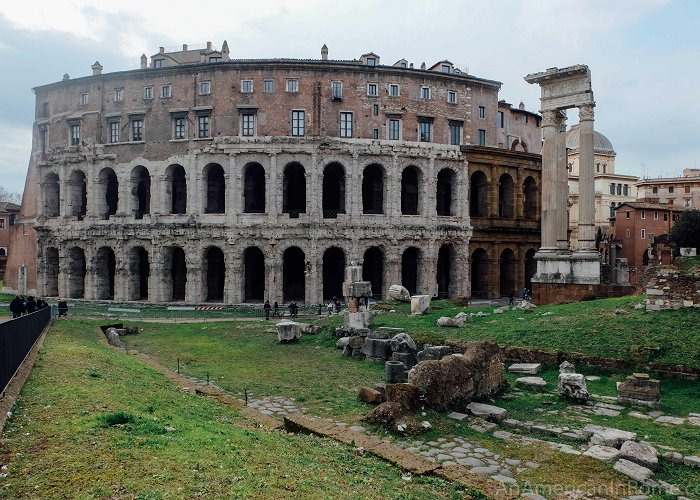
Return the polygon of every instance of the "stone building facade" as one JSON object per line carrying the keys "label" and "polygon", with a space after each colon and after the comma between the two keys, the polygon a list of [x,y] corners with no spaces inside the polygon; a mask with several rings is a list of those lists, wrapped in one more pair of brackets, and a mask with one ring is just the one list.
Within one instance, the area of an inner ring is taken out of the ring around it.
{"label": "stone building facade", "polygon": [[8,202],[0,202],[0,279],[3,276],[8,258],[11,238],[11,232],[15,224],[15,220],[20,210],[20,206],[14,203]]}
{"label": "stone building facade", "polygon": [[[231,60],[226,43],[219,52],[208,43],[206,49],[161,50],[148,61],[143,55],[140,69],[106,74],[96,62],[91,77],[69,79],[36,88],[36,117],[33,148],[24,199],[35,205],[26,207],[24,244],[36,234],[36,267],[18,262],[10,274],[15,277],[19,265],[28,268],[26,288],[41,295],[96,299],[241,303],[266,300],[314,303],[340,295],[344,268],[353,261],[362,266],[376,296],[384,296],[391,283],[403,283],[411,292],[445,296],[470,295],[470,174],[463,145],[478,144],[485,151],[507,152],[497,148],[498,82],[466,75],[445,60],[429,69],[416,69],[403,60],[386,67],[373,52],[353,61],[330,61],[324,45],[321,60]],[[510,161],[510,187],[499,194],[511,208],[517,206],[522,188],[516,155]],[[534,155],[525,161],[539,187]],[[11,276],[5,287],[20,288]],[[515,207],[507,217],[519,217]]]}
{"label": "stone building facade", "polygon": [[700,169],[696,168],[686,168],[679,177],[646,178],[639,180],[637,184],[638,192],[638,201],[643,201],[653,203],[669,204],[678,207],[700,209]]}

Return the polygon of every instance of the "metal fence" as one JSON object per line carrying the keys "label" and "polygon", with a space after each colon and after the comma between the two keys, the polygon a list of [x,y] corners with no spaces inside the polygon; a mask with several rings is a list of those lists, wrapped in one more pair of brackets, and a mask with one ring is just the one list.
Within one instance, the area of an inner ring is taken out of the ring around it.
{"label": "metal fence", "polygon": [[6,387],[40,335],[51,319],[51,308],[45,308],[38,311],[0,324],[0,384],[1,392],[5,391]]}

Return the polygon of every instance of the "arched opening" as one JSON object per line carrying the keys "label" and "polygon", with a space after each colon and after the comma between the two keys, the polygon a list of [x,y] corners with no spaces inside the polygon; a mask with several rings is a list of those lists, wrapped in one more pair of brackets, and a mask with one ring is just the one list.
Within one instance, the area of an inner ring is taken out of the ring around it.
{"label": "arched opening", "polygon": [[508,296],[511,292],[516,293],[516,280],[517,268],[515,254],[511,249],[506,249],[502,251],[500,258],[500,296]]}
{"label": "arched opening", "polygon": [[451,296],[453,285],[453,279],[452,272],[454,267],[453,264],[454,252],[452,246],[453,245],[445,244],[440,247],[438,254],[437,271],[438,298],[447,298]]}
{"label": "arched opening", "polygon": [[512,177],[508,174],[503,174],[499,179],[499,198],[498,202],[499,210],[499,217],[504,218],[510,218],[514,217],[514,183]]}
{"label": "arched opening", "polygon": [[401,184],[401,213],[404,215],[419,215],[419,172],[417,168],[413,166],[409,166],[404,169],[402,173]]}
{"label": "arched opening", "polygon": [[363,213],[368,214],[380,214],[384,213],[383,197],[384,193],[384,175],[382,167],[377,164],[373,164],[366,167],[363,172],[362,191]]}
{"label": "arched opening", "polygon": [[245,167],[244,174],[244,212],[249,213],[265,213],[265,169],[258,163],[250,163]]}
{"label": "arched opening", "polygon": [[402,253],[401,274],[402,285],[409,291],[411,295],[416,295],[418,288],[418,281],[420,261],[420,250],[415,247],[410,247]]}
{"label": "arched opening", "polygon": [[331,247],[324,252],[323,257],[323,300],[329,300],[335,297],[339,299],[343,296],[342,285],[344,280],[345,266],[345,254],[343,250],[337,247]]}
{"label": "arched opening", "polygon": [[77,217],[79,221],[84,218],[87,212],[87,185],[85,173],[79,170],[74,170],[70,175],[68,184],[69,192],[69,214],[74,217]]}
{"label": "arched opening", "polygon": [[525,271],[525,286],[528,290],[532,290],[532,277],[536,274],[537,270],[537,263],[535,259],[535,255],[536,251],[533,249],[531,249],[526,252],[525,257],[524,267]]}
{"label": "arched opening", "polygon": [[535,219],[537,215],[538,205],[538,191],[536,183],[533,177],[526,177],[523,187],[523,211],[525,219]]}
{"label": "arched opening", "polygon": [[169,209],[169,213],[174,214],[185,214],[187,210],[187,183],[185,169],[181,165],[175,164],[168,167],[166,171],[166,205]]}
{"label": "arched opening", "polygon": [[285,250],[283,256],[283,301],[295,301],[304,302],[305,298],[305,255],[303,251],[297,247],[290,247]]}
{"label": "arched opening", "polygon": [[219,247],[211,246],[206,249],[204,256],[204,261],[206,289],[206,301],[213,302],[219,302],[223,301],[224,297],[225,280],[226,272],[224,256],[223,252]]}
{"label": "arched opening", "polygon": [[[206,181],[206,197],[205,212],[218,214],[225,213],[226,182],[223,169],[220,164],[212,163],[205,166],[204,174]],[[263,192],[264,194],[264,185]]]}
{"label": "arched opening", "polygon": [[98,206],[97,208],[100,218],[104,220],[117,213],[118,205],[118,180],[113,168],[108,167],[101,170],[98,177],[97,187],[98,191]]}
{"label": "arched opening", "polygon": [[264,299],[265,283],[265,264],[263,251],[256,247],[247,247],[244,253],[244,301],[249,302],[262,302]]}
{"label": "arched opening", "polygon": [[115,291],[115,277],[116,261],[114,251],[108,247],[100,247],[97,252],[95,274],[95,290],[96,294],[95,298],[99,300],[113,300]]}
{"label": "arched opening", "polygon": [[323,173],[323,183],[322,206],[324,218],[335,218],[338,213],[345,213],[345,171],[341,164],[335,162],[326,166]]}
{"label": "arched opening", "polygon": [[301,213],[306,213],[306,180],[304,167],[296,161],[287,165],[284,170],[283,179],[283,213],[289,213],[290,218],[296,218]]}
{"label": "arched opening", "polygon": [[371,282],[372,292],[372,296],[380,300],[383,296],[384,270],[384,252],[378,247],[371,247],[365,251],[363,259],[363,280]]}
{"label": "arched opening", "polygon": [[44,215],[47,217],[58,217],[60,214],[60,184],[58,175],[54,173],[50,173],[46,175],[44,182]]}
{"label": "arched opening", "polygon": [[83,298],[85,293],[85,285],[86,263],[85,253],[83,249],[79,247],[72,247],[68,253],[69,264],[68,267],[68,296],[71,298]]}
{"label": "arched opening", "polygon": [[143,166],[139,166],[134,167],[131,173],[131,184],[132,202],[134,218],[138,219],[142,219],[144,215],[150,213],[151,193],[151,180],[148,170]]}
{"label": "arched opening", "polygon": [[454,199],[453,192],[455,182],[455,173],[450,169],[442,169],[438,174],[437,180],[436,199],[436,210],[438,216],[449,216],[454,215],[453,200]]}
{"label": "arched opening", "polygon": [[484,249],[478,248],[472,253],[471,262],[471,296],[475,298],[486,298],[488,295],[488,254]]}
{"label": "arched opening", "polygon": [[150,272],[149,253],[144,247],[138,246],[131,249],[128,256],[129,282],[128,300],[148,300],[149,296],[149,282]]}
{"label": "arched opening", "polygon": [[59,295],[58,286],[59,262],[59,255],[58,250],[54,247],[48,247],[45,252],[45,295],[53,297],[57,297]]}
{"label": "arched opening", "polygon": [[476,171],[471,175],[470,184],[470,217],[484,217],[488,216],[488,182],[485,173],[481,171]]}
{"label": "arched opening", "polygon": [[168,247],[165,252],[165,270],[167,278],[165,296],[167,301],[184,301],[186,296],[187,268],[184,249],[178,247]]}

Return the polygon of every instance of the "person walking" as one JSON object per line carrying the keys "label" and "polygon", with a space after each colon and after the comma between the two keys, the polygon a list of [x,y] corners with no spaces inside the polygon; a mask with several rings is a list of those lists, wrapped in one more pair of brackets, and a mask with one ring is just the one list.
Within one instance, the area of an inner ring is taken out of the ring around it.
{"label": "person walking", "polygon": [[280,317],[279,310],[279,306],[277,301],[275,301],[273,305],[273,312],[272,316],[275,317]]}
{"label": "person walking", "polygon": [[328,316],[330,317],[333,313],[334,307],[334,305],[332,301],[329,301],[327,305]]}
{"label": "person walking", "polygon": [[512,289],[509,293],[509,305],[514,305],[514,292]]}
{"label": "person walking", "polygon": [[13,317],[13,320],[21,315],[21,302],[19,296],[15,296],[15,297],[11,302],[9,307]]}
{"label": "person walking", "polygon": [[27,300],[22,296],[20,296],[20,314],[23,316],[27,314]]}
{"label": "person walking", "polygon": [[265,318],[267,320],[271,319],[270,318],[270,314],[271,306],[269,302],[269,300],[266,300],[264,304]]}
{"label": "person walking", "polygon": [[27,313],[30,314],[37,311],[38,309],[37,304],[33,296],[29,296],[27,300]]}
{"label": "person walking", "polygon": [[58,316],[61,317],[65,317],[67,316],[68,308],[67,302],[63,299],[60,299],[58,303]]}

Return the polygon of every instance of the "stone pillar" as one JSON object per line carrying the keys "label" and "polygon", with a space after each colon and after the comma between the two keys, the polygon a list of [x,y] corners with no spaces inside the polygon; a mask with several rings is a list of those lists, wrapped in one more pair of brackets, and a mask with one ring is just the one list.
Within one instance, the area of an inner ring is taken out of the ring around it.
{"label": "stone pillar", "polygon": [[203,262],[202,254],[203,250],[199,248],[183,248],[185,251],[187,268],[186,301],[191,304],[203,302],[205,298],[203,295],[204,287]]}
{"label": "stone pillar", "polygon": [[568,176],[566,146],[566,110],[560,110],[556,116],[556,123],[555,127],[556,131],[556,191],[557,206],[556,221],[556,245],[560,252],[568,252],[569,248],[568,235],[568,218],[567,214],[568,192]]}
{"label": "stone pillar", "polygon": [[[124,301],[128,300],[127,293],[127,285],[129,277],[128,272],[128,254],[121,243],[118,243],[114,249],[116,262],[115,263],[115,270],[114,301]],[[151,270],[151,275],[153,274]]]}
{"label": "stone pillar", "polygon": [[593,141],[594,109],[595,103],[583,105],[579,107],[580,150],[579,169],[579,250],[588,251],[596,251],[595,244],[595,209]]}
{"label": "stone pillar", "polygon": [[541,226],[541,251],[554,252],[557,248],[557,232],[558,212],[561,208],[558,204],[557,177],[556,172],[558,160],[557,147],[557,110],[544,110],[542,124],[544,142],[542,149],[542,203]]}

